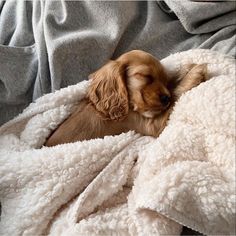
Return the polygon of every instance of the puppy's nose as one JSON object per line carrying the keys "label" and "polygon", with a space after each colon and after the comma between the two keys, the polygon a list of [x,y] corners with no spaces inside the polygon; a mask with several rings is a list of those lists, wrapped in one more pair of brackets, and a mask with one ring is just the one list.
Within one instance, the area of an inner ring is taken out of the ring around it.
{"label": "puppy's nose", "polygon": [[170,96],[166,95],[160,95],[160,100],[162,105],[166,107],[168,104],[169,106],[170,100]]}

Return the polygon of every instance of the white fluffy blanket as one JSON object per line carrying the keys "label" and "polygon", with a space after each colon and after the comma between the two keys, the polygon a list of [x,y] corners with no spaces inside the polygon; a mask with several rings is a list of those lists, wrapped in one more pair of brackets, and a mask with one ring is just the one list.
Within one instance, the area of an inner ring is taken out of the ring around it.
{"label": "white fluffy blanket", "polygon": [[211,79],[183,95],[177,103],[166,128],[158,139],[143,137],[131,131],[117,136],[50,147],[41,147],[52,130],[69,115],[72,105],[86,94],[88,82],[83,82],[42,97],[32,104],[20,115],[0,128],[0,190],[1,212],[0,235],[40,235],[45,234],[58,235],[147,235],[180,234],[183,225],[206,234],[235,234],[235,60],[210,50],[192,50],[168,56],[162,61],[171,74],[177,72],[181,65],[188,63],[207,63]]}

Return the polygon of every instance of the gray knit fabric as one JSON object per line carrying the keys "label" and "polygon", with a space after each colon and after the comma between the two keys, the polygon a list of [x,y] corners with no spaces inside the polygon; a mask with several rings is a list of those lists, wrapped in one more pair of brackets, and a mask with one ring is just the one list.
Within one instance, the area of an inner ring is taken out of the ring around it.
{"label": "gray knit fabric", "polygon": [[78,82],[87,79],[88,75],[97,69],[109,59],[115,58],[121,54],[132,49],[141,49],[151,53],[158,58],[161,59],[173,53],[194,48],[210,48],[235,57],[235,34],[236,30],[235,19],[235,2],[198,2],[166,0],[166,2],[122,1],[65,1],[37,0],[33,1],[13,0],[0,1],[0,125],[21,112],[29,103],[44,94]]}

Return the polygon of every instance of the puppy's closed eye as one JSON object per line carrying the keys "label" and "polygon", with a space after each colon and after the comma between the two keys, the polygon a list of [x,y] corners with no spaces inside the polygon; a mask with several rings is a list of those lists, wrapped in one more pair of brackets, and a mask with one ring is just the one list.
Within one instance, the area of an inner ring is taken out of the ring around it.
{"label": "puppy's closed eye", "polygon": [[132,91],[143,89],[141,88],[147,84],[147,81],[142,74],[137,73],[129,77],[128,82],[127,80],[127,85],[130,91],[131,89],[131,91],[134,90]]}
{"label": "puppy's closed eye", "polygon": [[142,83],[146,85],[152,84],[154,81],[154,80],[153,76],[149,74],[137,73],[133,76],[137,79],[142,80]]}

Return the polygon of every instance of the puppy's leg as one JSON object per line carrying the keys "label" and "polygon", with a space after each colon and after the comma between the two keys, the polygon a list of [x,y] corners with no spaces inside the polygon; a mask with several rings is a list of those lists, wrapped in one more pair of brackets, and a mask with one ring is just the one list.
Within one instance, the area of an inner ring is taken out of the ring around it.
{"label": "puppy's leg", "polygon": [[194,87],[198,86],[200,83],[205,81],[208,79],[207,68],[207,64],[198,64],[200,65],[194,64],[189,64],[191,65],[186,65],[182,70],[182,77],[178,85],[174,91],[175,100],[176,99],[178,99],[182,94],[191,89]]}

